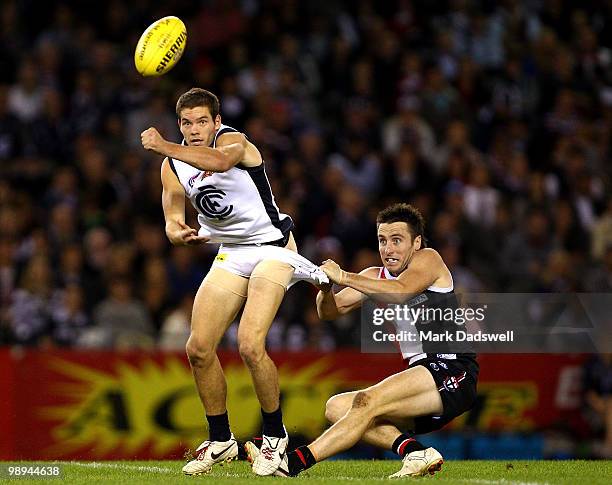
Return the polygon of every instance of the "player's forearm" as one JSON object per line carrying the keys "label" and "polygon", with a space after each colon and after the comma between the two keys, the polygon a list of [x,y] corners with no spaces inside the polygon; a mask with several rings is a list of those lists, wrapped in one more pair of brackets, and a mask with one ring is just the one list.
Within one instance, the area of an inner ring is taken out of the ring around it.
{"label": "player's forearm", "polygon": [[340,314],[339,310],[338,310],[333,291],[331,289],[329,292],[319,291],[316,298],[317,312],[320,319],[325,320],[333,320],[337,318]]}
{"label": "player's forearm", "polygon": [[[185,223],[185,196],[182,188],[180,193],[177,189],[170,189],[164,186],[162,193],[162,205],[166,226],[166,233],[179,227],[181,223]],[[163,179],[161,183],[165,183]]]}
{"label": "player's forearm", "polygon": [[162,154],[168,157],[180,160],[195,167],[200,170],[205,170],[215,172],[223,172],[228,170],[239,162],[244,159],[245,151],[245,144],[237,143],[230,144],[215,148],[200,146],[189,146],[166,142],[162,148]]}
{"label": "player's forearm", "polygon": [[341,284],[353,288],[376,301],[388,303],[400,303],[405,301],[407,295],[410,293],[403,283],[397,280],[385,280],[377,278],[373,278],[358,274],[344,271]]}

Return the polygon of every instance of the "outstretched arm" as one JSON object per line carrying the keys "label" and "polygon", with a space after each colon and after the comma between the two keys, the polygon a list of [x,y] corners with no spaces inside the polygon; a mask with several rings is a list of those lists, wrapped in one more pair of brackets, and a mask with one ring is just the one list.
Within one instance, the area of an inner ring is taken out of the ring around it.
{"label": "outstretched arm", "polygon": [[190,146],[177,144],[164,139],[155,128],[149,128],[141,134],[142,145],[146,149],[174,159],[180,160],[191,165],[200,170],[204,170],[214,172],[225,172],[244,159],[247,141],[244,135],[240,133],[234,133],[222,135],[225,143],[218,143],[216,148],[201,146]]}
{"label": "outstretched arm", "polygon": [[[317,295],[316,301],[319,318],[326,320],[334,320],[340,316],[348,313],[361,306],[366,295],[352,288],[346,288],[335,294],[330,286],[328,289],[321,289]],[[373,277],[378,273],[378,268],[370,267],[359,273],[362,275]]]}
{"label": "outstretched arm", "polygon": [[366,275],[347,272],[343,270],[334,262],[330,260],[324,263],[321,267],[331,281],[354,289],[377,301],[393,303],[402,303],[408,295],[420,293],[435,282],[441,270],[443,263],[442,259],[436,251],[429,249],[423,249],[415,253],[407,269],[395,280],[388,280],[380,279]]}
{"label": "outstretched arm", "polygon": [[166,223],[165,228],[166,234],[168,238],[173,245],[193,245],[205,243],[209,239],[199,236],[196,230],[188,226],[185,222],[185,193],[183,188],[169,165],[168,158],[162,164],[161,176],[163,189],[162,196],[162,204]]}

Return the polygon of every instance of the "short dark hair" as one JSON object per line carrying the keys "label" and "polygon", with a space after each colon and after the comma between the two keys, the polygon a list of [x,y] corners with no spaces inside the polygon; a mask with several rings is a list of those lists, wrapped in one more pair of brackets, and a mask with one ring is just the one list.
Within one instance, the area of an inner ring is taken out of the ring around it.
{"label": "short dark hair", "polygon": [[421,236],[422,241],[421,246],[425,248],[425,241],[424,232],[425,222],[423,216],[417,208],[407,203],[396,203],[380,211],[376,220],[377,224],[400,222],[405,222],[412,237],[413,241],[417,236]]}
{"label": "short dark hair", "polygon": [[185,109],[201,106],[208,107],[213,119],[214,120],[220,112],[220,102],[216,95],[211,92],[201,88],[193,88],[182,94],[179,98],[176,105],[176,116],[180,119],[182,110]]}

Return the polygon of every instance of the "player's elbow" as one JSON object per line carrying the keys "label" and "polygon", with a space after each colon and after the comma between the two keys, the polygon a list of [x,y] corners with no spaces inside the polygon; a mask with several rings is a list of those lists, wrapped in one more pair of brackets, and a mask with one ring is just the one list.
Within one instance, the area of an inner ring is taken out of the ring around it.
{"label": "player's elbow", "polygon": [[224,172],[229,170],[241,161],[245,159],[246,154],[247,142],[245,137],[242,134],[238,141],[234,142],[230,145],[225,146],[220,150],[220,154],[218,162],[219,167],[219,171]]}
{"label": "player's elbow", "polygon": [[217,172],[226,172],[230,170],[230,169],[237,163],[232,160],[232,158],[226,155],[223,155],[220,159],[217,165]]}
{"label": "player's elbow", "polygon": [[234,164],[244,160],[248,144],[246,137],[242,134],[241,134],[238,141],[234,144],[236,145],[235,152],[235,157]]}
{"label": "player's elbow", "polygon": [[238,139],[237,143],[242,146],[243,149],[246,150],[248,143],[247,139],[245,135],[241,133]]}
{"label": "player's elbow", "polygon": [[218,172],[226,172],[228,171],[245,158],[245,149],[239,144],[233,144],[231,151],[226,152],[222,152],[219,158],[218,163]]}
{"label": "player's elbow", "polygon": [[229,157],[229,163],[233,166],[241,161],[245,159],[246,155],[247,143],[246,138],[242,135],[239,142],[235,143],[232,152],[231,157]]}

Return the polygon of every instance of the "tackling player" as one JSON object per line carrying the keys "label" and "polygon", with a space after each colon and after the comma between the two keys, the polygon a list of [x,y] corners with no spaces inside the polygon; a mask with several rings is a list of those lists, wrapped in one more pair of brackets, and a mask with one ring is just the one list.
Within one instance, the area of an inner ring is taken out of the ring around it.
{"label": "tackling player", "polygon": [[[478,370],[475,353],[436,353],[424,343],[419,343],[420,349],[415,351],[413,343],[400,345],[407,369],[363,390],[335,395],[326,403],[326,417],[334,424],[310,445],[299,447],[284,458],[275,475],[294,476],[318,462],[349,448],[361,440],[379,447],[392,450],[403,458],[403,467],[390,478],[431,474],[441,469],[443,458],[437,450],[423,446],[414,436],[439,429],[456,417],[470,409],[475,402]],[[426,307],[457,307],[452,277],[442,258],[435,250],[423,247],[424,221],[419,211],[408,204],[395,204],[380,212],[377,218],[379,250],[383,266],[368,268],[357,274],[344,271],[335,262],[328,260],[321,266],[331,281],[347,287],[335,295],[328,284],[317,294],[317,307],[320,318],[327,320],[334,319],[360,307],[366,298],[388,303],[403,303],[410,295],[410,301],[417,301]],[[245,446],[250,459],[261,459],[261,452],[249,441]],[[445,325],[454,326],[454,322],[430,321],[428,325],[442,331]]]}
{"label": "tackling player", "polygon": [[[292,232],[293,222],[289,216],[280,212],[272,194],[260,152],[242,133],[221,123],[219,100],[213,93],[199,88],[194,88],[180,96],[176,106],[179,128],[184,138],[183,145],[166,141],[155,128],[146,129],[141,136],[142,146],[165,156],[161,171],[163,190],[162,201],[168,238],[173,244],[192,245],[208,242],[221,243],[218,255],[196,294],[193,308],[191,333],[186,348],[197,388],[206,413],[210,437],[196,449],[196,458],[184,466],[183,472],[190,475],[209,472],[213,465],[238,457],[238,445],[230,429],[226,405],[227,385],[216,351],[219,342],[240,309],[244,307],[237,334],[240,355],[250,371],[263,416],[263,436],[262,451],[266,457],[266,466],[274,462],[278,468],[288,442],[279,402],[278,371],[264,348],[266,336],[287,288],[298,279],[314,281],[329,280],[319,268],[298,255]],[[196,231],[185,223],[185,200],[186,196],[197,210],[200,229]],[[255,461],[254,470],[264,473]]]}

